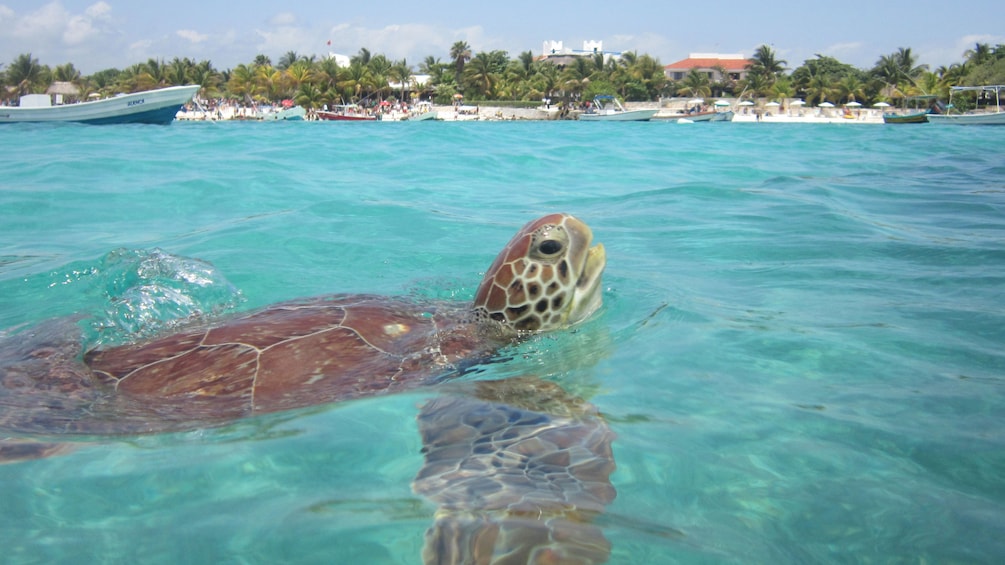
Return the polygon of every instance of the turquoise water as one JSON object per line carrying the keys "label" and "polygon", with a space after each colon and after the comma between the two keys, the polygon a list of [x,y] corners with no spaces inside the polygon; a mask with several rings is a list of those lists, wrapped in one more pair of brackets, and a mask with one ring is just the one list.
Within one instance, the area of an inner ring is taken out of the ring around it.
{"label": "turquoise water", "polygon": [[[469,299],[493,256],[519,226],[545,212],[568,211],[587,221],[608,250],[604,309],[577,331],[533,340],[484,372],[489,378],[534,374],[589,397],[614,428],[617,498],[597,521],[612,545],[611,563],[990,563],[1005,560],[1005,167],[1001,149],[1005,129],[763,124],[595,124],[539,123],[177,124],[170,127],[6,126],[0,133],[0,330],[81,312],[101,323],[86,330],[88,341],[114,341],[160,329],[171,317],[252,308],[281,300],[333,292],[371,292]],[[416,408],[436,391],[425,390],[243,421],[224,428],[137,437],[101,438],[56,458],[0,466],[0,543],[6,563],[417,563],[435,507],[409,489],[422,460]]]}

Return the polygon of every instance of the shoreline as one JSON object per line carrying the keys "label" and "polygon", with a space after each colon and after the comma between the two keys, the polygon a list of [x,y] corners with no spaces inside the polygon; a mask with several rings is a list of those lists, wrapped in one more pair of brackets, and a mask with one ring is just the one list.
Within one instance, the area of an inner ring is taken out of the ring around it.
{"label": "shoreline", "polygon": [[[818,108],[792,109],[779,113],[756,111],[750,108],[734,109],[733,123],[816,124],[884,124],[882,111],[877,109],[856,109],[851,112],[852,118],[844,118],[842,108]],[[576,121],[572,120],[559,120],[556,107],[549,110],[538,108],[519,108],[496,106],[475,106],[433,105],[430,110],[437,113],[437,121]],[[246,107],[226,107],[207,112],[197,109],[179,111],[176,116],[177,121],[261,121]],[[679,109],[663,106],[651,121],[655,122],[668,121],[672,118],[682,117]],[[407,121],[408,113],[395,110],[383,114],[381,121]],[[653,109],[653,103],[628,103],[626,109]]]}

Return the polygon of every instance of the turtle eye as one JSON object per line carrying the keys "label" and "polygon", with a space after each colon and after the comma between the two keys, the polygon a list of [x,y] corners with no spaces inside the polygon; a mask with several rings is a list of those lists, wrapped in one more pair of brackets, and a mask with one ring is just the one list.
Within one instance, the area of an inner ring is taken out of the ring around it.
{"label": "turtle eye", "polygon": [[545,255],[553,255],[561,252],[563,248],[563,244],[559,241],[551,239],[549,239],[542,242],[539,247],[540,252]]}

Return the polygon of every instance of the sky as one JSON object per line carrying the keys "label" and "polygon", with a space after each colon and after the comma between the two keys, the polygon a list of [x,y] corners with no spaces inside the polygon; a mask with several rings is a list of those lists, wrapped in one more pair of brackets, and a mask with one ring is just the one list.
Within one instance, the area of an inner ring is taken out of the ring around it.
{"label": "sky", "polygon": [[752,55],[757,46],[768,44],[791,70],[820,53],[863,69],[870,69],[879,57],[909,47],[921,63],[936,67],[963,61],[963,53],[976,43],[1005,44],[1005,13],[999,0],[969,0],[951,5],[927,0],[878,0],[859,2],[773,2],[750,0],[595,2],[591,0],[564,3],[547,0],[444,1],[434,0],[327,1],[187,0],[83,0],[32,1],[0,0],[0,64],[6,65],[25,52],[51,67],[70,62],[85,75],[109,68],[123,68],[152,59],[187,57],[196,61],[209,60],[219,71],[252,61],[261,53],[275,61],[291,50],[299,55],[356,54],[362,47],[395,60],[404,59],[415,68],[429,55],[447,63],[451,46],[457,41],[467,41],[473,52],[503,50],[513,57],[526,50],[541,55],[545,41],[562,41],[565,47],[580,49],[586,40],[602,41],[604,51],[634,51],[656,57],[665,65],[684,59],[692,52]]}

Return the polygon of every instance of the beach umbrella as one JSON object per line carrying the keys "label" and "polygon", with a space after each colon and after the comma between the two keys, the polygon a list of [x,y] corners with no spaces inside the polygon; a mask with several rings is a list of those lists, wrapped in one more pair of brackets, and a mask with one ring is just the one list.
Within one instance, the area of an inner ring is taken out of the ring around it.
{"label": "beach umbrella", "polygon": [[454,93],[454,98],[458,100],[463,98],[463,95],[459,93],[455,94]]}
{"label": "beach umbrella", "polygon": [[834,106],[834,104],[825,101],[817,106],[824,108],[833,108]]}
{"label": "beach umbrella", "polygon": [[862,104],[857,102],[858,101],[853,101],[846,104],[847,107],[858,107],[862,106]]}
{"label": "beach umbrella", "polygon": [[729,102],[725,100],[717,100],[714,102],[714,106],[720,107],[724,107],[731,106]]}
{"label": "beach umbrella", "polygon": [[687,101],[688,104],[702,104],[704,103],[704,99],[699,98],[695,98]]}
{"label": "beach umbrella", "polygon": [[801,106],[805,104],[804,100],[798,99],[790,103],[791,106]]}
{"label": "beach umbrella", "polygon": [[879,102],[873,105],[874,107],[885,108],[890,106],[891,105],[885,102]]}
{"label": "beach umbrella", "polygon": [[739,106],[753,106],[754,104],[754,102],[747,100],[746,100],[739,103]]}
{"label": "beach umbrella", "polygon": [[767,107],[776,107],[780,106],[780,103],[773,101],[766,104],[764,105]]}

